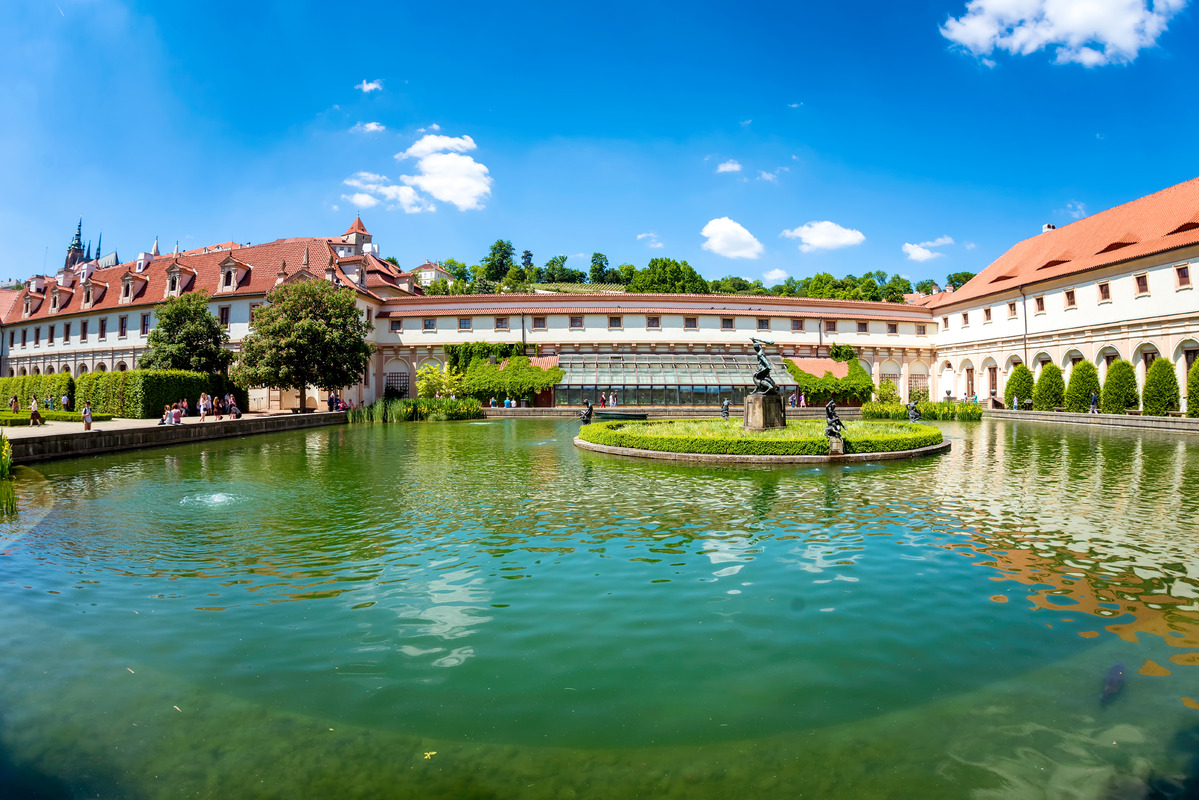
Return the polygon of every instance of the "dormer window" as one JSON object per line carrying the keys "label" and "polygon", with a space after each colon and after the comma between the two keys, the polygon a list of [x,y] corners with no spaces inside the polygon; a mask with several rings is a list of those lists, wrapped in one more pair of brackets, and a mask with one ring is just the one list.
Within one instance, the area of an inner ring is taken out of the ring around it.
{"label": "dormer window", "polygon": [[52,293],[51,302],[51,311],[58,311],[58,292],[56,291]]}
{"label": "dormer window", "polygon": [[178,277],[175,275],[171,275],[169,283],[169,292],[174,293],[178,291]]}
{"label": "dormer window", "polygon": [[23,316],[29,316],[31,308],[31,301],[27,296],[24,301]]}
{"label": "dormer window", "polygon": [[129,299],[131,292],[131,284],[127,282],[123,285],[122,292],[122,299],[127,300]]}
{"label": "dormer window", "polygon": [[223,284],[224,288],[233,288],[234,275],[233,270],[226,270],[224,273],[224,280]]}
{"label": "dormer window", "polygon": [[85,307],[90,307],[93,298],[92,289],[90,285],[85,287],[84,294],[84,300],[83,302]]}

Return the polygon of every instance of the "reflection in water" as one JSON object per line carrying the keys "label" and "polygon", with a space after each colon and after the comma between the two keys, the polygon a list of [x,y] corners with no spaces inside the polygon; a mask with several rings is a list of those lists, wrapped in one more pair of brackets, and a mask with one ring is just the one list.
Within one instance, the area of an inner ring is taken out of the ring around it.
{"label": "reflection in water", "polygon": [[[508,421],[481,425],[431,424],[325,430],[54,464],[45,470],[56,513],[31,526],[33,503],[4,529],[3,609],[16,622],[0,633],[0,665],[12,678],[0,701],[23,715],[0,734],[42,771],[59,775],[70,754],[119,719],[132,737],[159,708],[212,707],[210,726],[228,731],[231,718],[253,719],[245,748],[263,736],[300,755],[325,746],[302,731],[363,731],[333,774],[392,775],[396,751],[459,753],[452,775],[487,775],[486,793],[528,796],[527,759],[546,761],[545,796],[771,795],[1027,796],[1076,775],[1081,796],[1100,796],[1122,780],[1185,779],[1184,767],[1167,742],[1199,705],[1191,667],[1199,661],[1196,499],[1199,459],[1194,444],[1166,437],[1013,423],[945,424],[954,450],[931,459],[812,469],[713,467],[624,459],[575,450],[570,422]],[[208,751],[159,738],[127,746],[151,767],[191,775]],[[465,796],[468,784],[410,777],[413,796]],[[272,766],[230,768],[215,796],[246,794],[252,775]],[[1123,662],[1126,685],[1101,709],[1104,675]],[[126,763],[122,792],[154,794],[139,768]],[[792,767],[797,750],[825,768],[818,774]],[[368,741],[389,741],[390,761]],[[31,665],[55,663],[53,679]]]}

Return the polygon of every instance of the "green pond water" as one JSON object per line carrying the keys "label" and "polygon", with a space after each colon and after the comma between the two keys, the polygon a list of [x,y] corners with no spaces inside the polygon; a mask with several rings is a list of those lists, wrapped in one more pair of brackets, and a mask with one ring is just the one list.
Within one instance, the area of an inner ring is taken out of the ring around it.
{"label": "green pond water", "polygon": [[[691,466],[583,452],[573,447],[574,421],[511,420],[340,427],[50,463],[18,474],[19,513],[0,519],[0,796],[134,798],[362,798],[1127,797],[1192,776],[1199,745],[1199,438],[1022,423],[941,423],[953,451],[917,460],[841,466],[770,468]],[[1101,702],[1109,670],[1122,663],[1125,682]]]}

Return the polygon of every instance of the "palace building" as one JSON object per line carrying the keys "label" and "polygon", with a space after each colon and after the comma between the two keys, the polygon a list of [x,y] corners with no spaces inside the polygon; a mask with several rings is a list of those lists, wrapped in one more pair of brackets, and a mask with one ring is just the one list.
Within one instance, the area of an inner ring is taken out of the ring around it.
{"label": "palace building", "polygon": [[[366,404],[389,388],[414,395],[416,371],[425,364],[444,365],[444,345],[483,341],[521,344],[539,365],[563,367],[564,380],[537,404],[575,405],[616,388],[625,405],[716,405],[725,397],[737,403],[750,388],[751,337],[774,342],[767,349],[780,384],[793,386],[781,361],[787,358],[812,374],[846,369],[829,358],[831,344],[850,344],[874,381],[893,380],[905,400],[918,388],[938,398],[1003,397],[1006,380],[1017,364],[1059,364],[1066,374],[1083,358],[1097,364],[1102,378],[1116,357],[1134,363],[1140,382],[1153,359],[1168,358],[1185,388],[1186,371],[1199,355],[1199,301],[1193,287],[1192,264],[1199,256],[1199,177],[1056,229],[1052,226],[1017,244],[957,291],[910,297],[905,304],[769,296],[543,292],[458,296],[425,296],[419,285],[445,276],[435,261],[406,272],[379,257],[379,248],[359,218],[340,237],[300,237],[249,246],[231,242],[160,256],[157,245],[128,263],[83,249],[80,224],[58,274],[31,277],[17,290],[0,290],[0,375],[132,369],[155,322],[154,307],[168,297],[202,289],[211,294],[210,309],[228,329],[234,350],[250,329],[252,312],[272,287],[286,281],[320,279],[354,288],[377,350],[370,370],[343,395]],[[251,409],[298,406],[296,393],[251,392]],[[311,387],[309,407],[321,393]]]}

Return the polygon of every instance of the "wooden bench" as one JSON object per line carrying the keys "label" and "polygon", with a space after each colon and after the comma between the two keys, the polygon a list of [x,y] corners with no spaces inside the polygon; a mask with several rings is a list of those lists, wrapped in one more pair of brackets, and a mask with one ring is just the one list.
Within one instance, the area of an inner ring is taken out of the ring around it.
{"label": "wooden bench", "polygon": [[1184,417],[1184,412],[1180,411],[1168,411],[1168,417]]}
{"label": "wooden bench", "polygon": [[1052,410],[1055,412],[1061,413],[1066,411],[1066,407],[1056,407]]}
{"label": "wooden bench", "polygon": [[1125,411],[1126,415],[1141,416],[1142,412],[1139,410],[1128,409]]}

